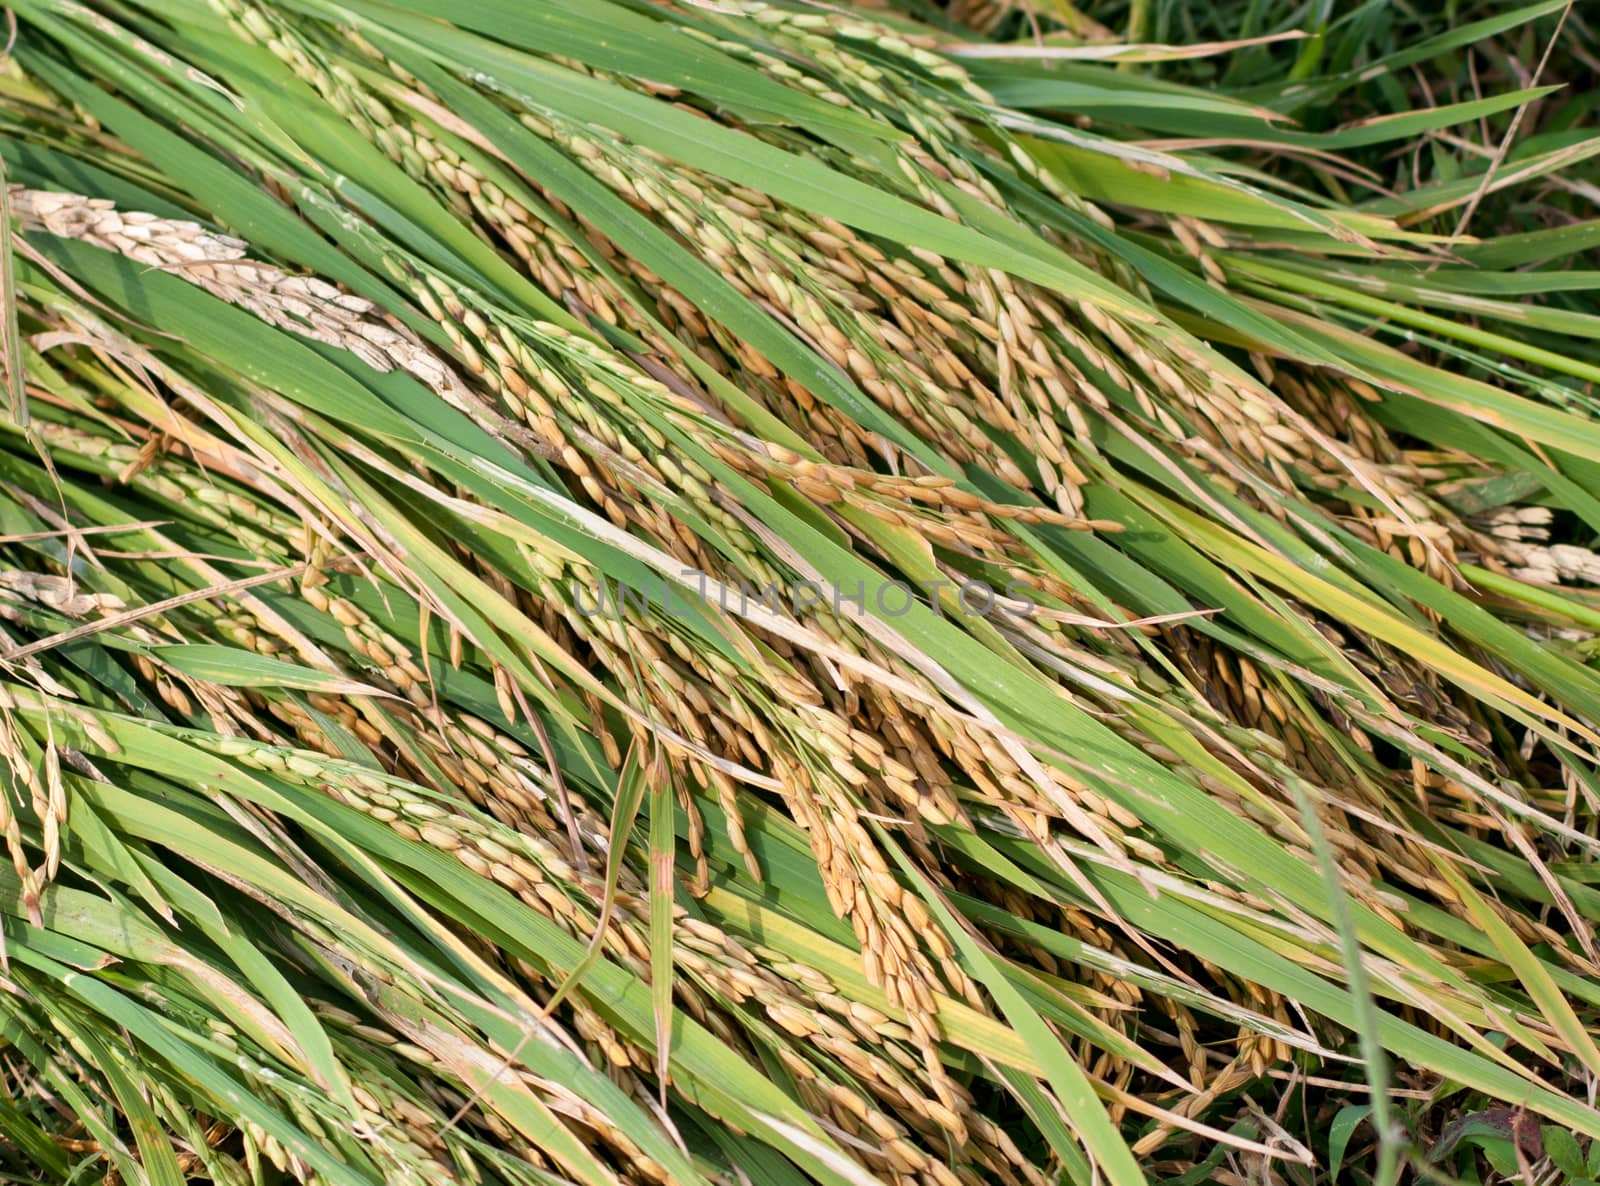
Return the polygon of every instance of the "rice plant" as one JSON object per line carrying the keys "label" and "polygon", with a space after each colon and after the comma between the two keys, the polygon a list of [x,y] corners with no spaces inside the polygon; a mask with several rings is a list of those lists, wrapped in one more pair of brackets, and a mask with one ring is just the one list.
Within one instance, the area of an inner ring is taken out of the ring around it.
{"label": "rice plant", "polygon": [[782,1186],[1588,1180],[1600,1177],[1600,768],[1600,476],[1592,96],[1567,88],[1595,63],[1588,16],[1562,3],[1438,12],[999,1],[845,7],[739,0],[15,0],[0,76],[0,271],[6,411],[0,424],[0,1125],[0,1166],[12,1182]]}

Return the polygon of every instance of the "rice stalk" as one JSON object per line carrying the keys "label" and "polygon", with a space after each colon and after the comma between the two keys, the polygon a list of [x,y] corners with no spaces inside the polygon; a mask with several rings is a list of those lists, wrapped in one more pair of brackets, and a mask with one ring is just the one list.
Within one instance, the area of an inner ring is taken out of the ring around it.
{"label": "rice stalk", "polygon": [[[1128,1182],[1234,1165],[1292,1177],[1329,1155],[1328,1119],[1365,1093],[1361,1043],[1378,1042],[1427,1105],[1406,1109],[1408,1161],[1459,1117],[1510,1105],[1592,1138],[1593,1031],[1594,696],[1590,460],[1581,311],[1464,299],[1451,284],[1509,289],[1518,273],[1436,255],[1413,214],[1358,205],[1318,167],[1264,149],[1280,129],[1228,95],[1213,114],[1257,138],[1224,164],[1198,137],[1148,147],[1127,129],[1170,120],[1139,73],[993,68],[892,12],[836,17],[758,3],[448,13],[436,5],[185,3],[162,10],[23,3],[17,51],[1,79],[23,378],[30,415],[0,435],[0,616],[5,620],[6,882],[7,1164],[60,1178],[64,1148],[118,1177],[451,1181]],[[618,812],[629,754],[648,748],[651,813],[650,837]],[[663,834],[678,840],[666,892],[656,869]],[[957,13],[982,31],[1008,27],[1000,10]],[[656,591],[592,612],[629,581]]]}

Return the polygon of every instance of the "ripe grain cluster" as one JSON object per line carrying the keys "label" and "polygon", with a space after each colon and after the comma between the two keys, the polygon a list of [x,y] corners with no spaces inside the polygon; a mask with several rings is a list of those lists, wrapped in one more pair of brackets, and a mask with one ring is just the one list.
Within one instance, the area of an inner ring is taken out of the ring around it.
{"label": "ripe grain cluster", "polygon": [[[1509,153],[1465,151],[1467,134],[1533,135],[1547,91],[1500,50],[1551,26],[1552,3],[1383,43],[1366,17],[1328,32],[1280,84],[1185,86],[1147,64],[1266,52],[1256,43],[1131,47],[1064,2],[835,7],[742,0],[20,0],[0,76],[4,409],[0,429],[0,1157],[6,1181],[643,1186],[1052,1186],[1396,1180],[1431,1163],[1578,1182],[1600,1125],[1600,891],[1600,440],[1591,220],[1593,135],[1556,127]],[[1495,84],[1329,129],[1316,110],[1448,72],[1465,52]],[[1461,152],[1448,176],[1399,192],[1379,173],[1392,152]],[[676,590],[594,611],[601,589]]]}

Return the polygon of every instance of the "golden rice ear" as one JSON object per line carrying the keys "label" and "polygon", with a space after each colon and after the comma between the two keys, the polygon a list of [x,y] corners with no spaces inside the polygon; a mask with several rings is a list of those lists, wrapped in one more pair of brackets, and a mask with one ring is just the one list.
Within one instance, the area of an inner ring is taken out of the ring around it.
{"label": "golden rice ear", "polygon": [[1481,14],[1364,7],[1314,28],[1282,6],[1085,6],[1035,0],[809,6],[756,0],[299,0],[22,2],[0,58],[0,342],[7,396],[0,452],[0,1174],[33,1181],[413,1183],[419,1186],[1031,1186],[1343,1178],[1394,1186],[1403,1163],[1580,1182],[1595,1169],[1596,953],[1597,502],[1589,158],[1581,100],[1543,91],[1587,62],[1576,8]]}

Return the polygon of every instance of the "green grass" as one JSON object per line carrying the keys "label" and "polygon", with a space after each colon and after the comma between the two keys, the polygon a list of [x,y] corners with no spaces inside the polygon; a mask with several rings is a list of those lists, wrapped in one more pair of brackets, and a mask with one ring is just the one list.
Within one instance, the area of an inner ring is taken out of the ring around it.
{"label": "green grass", "polygon": [[[1597,1170],[1600,672],[1600,429],[1596,429],[1592,97],[1578,84],[1595,53],[1586,15],[1548,3],[1516,8],[912,4],[857,14],[743,3],[300,0],[24,0],[0,80],[7,417],[0,421],[0,953],[0,1171],[15,1182],[884,1184],[1589,1180]],[[625,585],[618,614],[586,609]]]}

